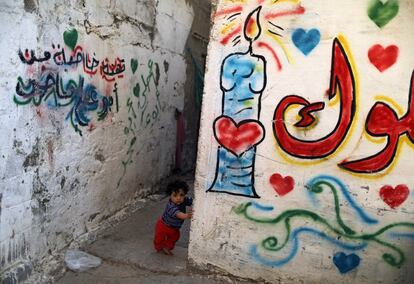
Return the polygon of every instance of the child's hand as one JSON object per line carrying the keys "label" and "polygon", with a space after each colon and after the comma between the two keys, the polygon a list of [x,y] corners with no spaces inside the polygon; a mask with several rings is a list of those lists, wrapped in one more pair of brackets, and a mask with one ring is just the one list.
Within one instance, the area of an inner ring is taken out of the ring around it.
{"label": "child's hand", "polygon": [[190,206],[188,213],[187,212],[188,219],[192,218],[193,214],[193,211],[191,207]]}

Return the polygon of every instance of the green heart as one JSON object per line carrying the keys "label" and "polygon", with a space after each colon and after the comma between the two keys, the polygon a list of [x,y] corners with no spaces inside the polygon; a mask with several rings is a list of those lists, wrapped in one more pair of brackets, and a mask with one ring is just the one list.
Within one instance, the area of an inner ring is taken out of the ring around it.
{"label": "green heart", "polygon": [[132,57],[131,62],[131,67],[133,74],[136,72],[138,65],[138,61],[137,59],[133,59]]}
{"label": "green heart", "polygon": [[379,27],[381,28],[383,27],[398,14],[399,9],[399,5],[398,0],[388,0],[384,5],[381,1],[377,0],[372,0],[368,8],[368,15],[371,20]]}
{"label": "green heart", "polygon": [[78,33],[76,29],[70,29],[72,30],[65,31],[63,34],[65,44],[73,50],[75,48],[78,38]]}
{"label": "green heart", "polygon": [[135,97],[139,97],[140,95],[140,86],[138,82],[133,89],[133,92]]}

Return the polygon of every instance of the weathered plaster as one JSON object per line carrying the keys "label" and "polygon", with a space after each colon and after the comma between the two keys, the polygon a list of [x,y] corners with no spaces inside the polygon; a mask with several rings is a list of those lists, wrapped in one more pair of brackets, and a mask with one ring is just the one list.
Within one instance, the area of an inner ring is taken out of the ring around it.
{"label": "weathered plaster", "polygon": [[[93,237],[96,231],[108,222],[125,214],[126,208],[133,207],[154,190],[156,185],[171,172],[174,166],[176,127],[174,116],[176,108],[183,109],[186,62],[184,46],[187,40],[194,15],[192,7],[183,0],[175,0],[172,16],[165,13],[164,1],[73,1],[2,1],[0,5],[0,21],[2,36],[0,40],[0,49],[3,55],[0,59],[0,130],[0,273],[6,283],[14,283],[52,271],[58,266],[54,257],[70,246],[74,246]],[[58,80],[57,73],[62,82],[48,85],[45,76],[50,75],[51,80]],[[78,46],[74,60],[82,59],[78,64],[68,58]],[[27,88],[31,83],[34,79],[36,91],[31,93]],[[67,62],[62,64],[61,50],[65,52]],[[57,90],[68,95],[66,99],[55,94]],[[105,66],[106,57],[116,67]],[[19,88],[27,93],[25,97],[16,92]],[[42,93],[41,86],[54,94]],[[30,64],[32,50],[36,59]],[[20,49],[24,60],[18,56]],[[93,59],[100,64],[94,66]],[[89,69],[83,67],[86,61]]]}
{"label": "weathered plaster", "polygon": [[[406,136],[413,132],[413,109],[409,107],[409,98],[414,99],[410,83],[414,65],[414,35],[412,31],[414,7],[411,1],[281,1],[233,1],[219,0],[216,5],[209,45],[198,149],[194,213],[190,237],[189,255],[191,262],[202,268],[215,267],[238,276],[275,283],[379,283],[413,283],[414,241],[414,179],[412,174],[413,144]],[[343,161],[353,161],[378,155],[382,149],[391,147],[387,142],[386,133],[398,133],[400,142],[397,151],[388,156],[372,160],[363,168],[358,164],[355,169],[344,169]],[[341,83],[341,97],[353,96],[355,105],[328,98],[331,75]],[[261,28],[260,35],[252,24],[245,38],[243,31],[246,18],[259,6],[263,6],[258,17]],[[290,95],[295,105],[288,107],[283,116],[275,116],[275,110],[282,107]],[[346,124],[346,114],[351,114],[348,131],[341,135],[330,135]],[[376,118],[368,116],[375,103],[381,101],[388,105],[375,111]],[[316,120],[298,125],[301,109],[304,116]],[[283,135],[286,131],[293,137],[288,144]],[[366,130],[366,121],[370,121],[371,136]],[[374,138],[372,132],[382,133],[381,138]],[[332,63],[333,50],[337,51],[336,61]],[[339,59],[343,52],[348,61]],[[249,53],[249,37],[253,48]],[[388,109],[395,110],[395,118]],[[336,48],[333,42],[338,37]]]}

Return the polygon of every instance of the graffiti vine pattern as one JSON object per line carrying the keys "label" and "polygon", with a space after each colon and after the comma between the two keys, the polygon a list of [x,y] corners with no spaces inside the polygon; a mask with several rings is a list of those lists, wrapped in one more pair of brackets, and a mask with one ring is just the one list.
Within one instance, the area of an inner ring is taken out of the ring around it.
{"label": "graffiti vine pattern", "polygon": [[[127,98],[126,105],[128,112],[128,124],[124,128],[124,132],[128,148],[124,157],[121,163],[123,171],[117,183],[117,189],[119,187],[124,177],[125,177],[128,166],[133,163],[133,154],[138,155],[142,148],[142,147],[138,150],[135,149],[139,132],[152,128],[160,119],[161,114],[164,110],[161,105],[160,95],[162,94],[158,91],[159,71],[158,64],[151,59],[149,59],[146,64],[147,70],[147,74],[136,75],[139,79],[132,90],[132,94]],[[131,59],[131,69],[134,75],[138,68],[138,59]]]}
{"label": "graffiti vine pattern", "polygon": [[[331,179],[324,177],[312,180],[306,186],[307,190],[312,194],[316,195],[322,193],[325,189],[329,189],[333,194],[336,222],[333,223],[317,213],[310,210],[302,209],[293,209],[287,210],[274,217],[257,217],[248,209],[255,208],[257,212],[259,207],[255,206],[252,202],[246,202],[232,209],[235,213],[242,216],[251,221],[263,224],[281,225],[284,230],[284,235],[281,239],[276,236],[270,236],[262,240],[259,245],[252,245],[250,248],[250,254],[258,261],[263,264],[274,267],[279,267],[286,264],[293,259],[298,250],[299,244],[298,236],[305,233],[315,235],[341,248],[352,250],[360,250],[373,243],[378,244],[389,251],[382,253],[382,258],[387,264],[398,268],[404,264],[406,258],[402,249],[388,240],[384,234],[398,228],[414,230],[414,223],[408,222],[397,222],[386,225],[370,233],[359,233],[348,224],[347,225],[341,215],[341,209],[339,196],[337,186]],[[287,257],[277,260],[265,258],[260,255],[260,250],[275,253],[290,246],[291,251]],[[305,220],[308,222],[312,222],[316,225],[324,227],[323,231],[308,227],[304,227],[292,228],[293,221],[298,219]],[[361,211],[356,211],[361,217]],[[364,219],[368,215],[364,212]]]}

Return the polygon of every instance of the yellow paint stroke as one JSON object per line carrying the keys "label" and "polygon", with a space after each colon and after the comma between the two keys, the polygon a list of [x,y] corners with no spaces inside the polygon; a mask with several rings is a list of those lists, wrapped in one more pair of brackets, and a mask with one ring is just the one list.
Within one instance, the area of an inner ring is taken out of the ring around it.
{"label": "yellow paint stroke", "polygon": [[345,172],[352,175],[353,176],[361,178],[370,180],[374,179],[378,179],[383,177],[389,174],[393,170],[400,155],[403,147],[405,145],[407,145],[414,149],[414,144],[413,146],[411,142],[406,135],[404,135],[400,137],[400,138],[397,145],[397,150],[393,160],[389,167],[386,168],[386,169],[379,173],[364,174],[351,172],[341,168],[340,169]]}
{"label": "yellow paint stroke", "polygon": [[271,4],[277,4],[287,2],[291,3],[298,4],[302,1],[300,0],[270,0],[274,3]]}
{"label": "yellow paint stroke", "polygon": [[378,144],[382,144],[386,142],[386,138],[385,136],[381,137],[378,137],[372,136],[368,133],[365,131],[364,130],[363,136],[368,140],[373,143]]}
{"label": "yellow paint stroke", "polygon": [[414,149],[414,145],[411,141],[407,136],[406,133],[404,136],[400,137],[400,141],[402,141],[406,142],[407,145],[412,149]]}
{"label": "yellow paint stroke", "polygon": [[249,0],[225,0],[224,3],[245,3]]}
{"label": "yellow paint stroke", "polygon": [[[405,112],[401,106],[392,99],[388,97],[384,96],[375,96],[375,101],[383,102],[387,103],[396,111],[398,116],[401,117],[405,114]],[[380,144],[385,143],[387,138],[385,136],[379,137],[369,135],[369,134],[365,129],[364,134],[367,139],[373,143],[378,144]],[[413,143],[409,143],[410,146]]]}
{"label": "yellow paint stroke", "polygon": [[292,57],[287,49],[281,40],[278,36],[273,34],[268,31],[266,31],[266,34],[269,36],[278,43],[278,44],[282,49],[286,56],[288,61],[290,64],[294,64],[295,63]]}
{"label": "yellow paint stroke", "polygon": [[[350,72],[354,75],[355,101],[355,111],[353,120],[346,136],[335,152],[328,156],[324,158],[312,160],[308,160],[302,161],[305,159],[296,158],[293,157],[284,152],[277,143],[277,140],[275,139],[276,150],[281,157],[288,162],[294,165],[307,166],[311,164],[316,165],[331,159],[337,156],[337,153],[340,153],[348,142],[349,138],[353,134],[355,127],[355,121],[358,121],[358,99],[360,91],[359,79],[359,75],[357,71],[355,61],[351,52],[349,46],[345,37],[341,34],[337,36],[344,50],[350,64]],[[340,88],[336,87],[336,96],[343,94],[338,94]],[[300,161],[296,160],[300,159]]]}
{"label": "yellow paint stroke", "polygon": [[[389,174],[394,168],[401,154],[402,149],[403,145],[407,145],[412,149],[414,149],[414,145],[405,133],[404,135],[400,136],[397,146],[397,150],[391,164],[386,169],[379,173],[374,173],[367,175],[368,174],[355,173],[347,171],[344,168],[343,170],[355,176],[367,179],[377,179],[385,176]],[[399,117],[402,117],[405,113],[402,107],[392,99],[388,97],[384,96],[376,96],[374,100],[385,102],[391,105],[391,106],[397,113]],[[386,136],[381,137],[377,137],[369,135],[365,130],[363,135],[371,142],[378,144],[386,144],[387,138]]]}
{"label": "yellow paint stroke", "polygon": [[[340,152],[344,149],[345,145],[347,145],[350,138],[353,134],[355,130],[355,125],[359,118],[359,98],[360,90],[359,75],[354,58],[348,43],[345,37],[341,34],[339,34],[338,39],[345,51],[347,57],[350,64],[351,72],[354,76],[355,100],[355,109],[354,116],[347,134],[345,138],[336,150],[330,157],[334,157]],[[338,87],[336,91],[338,93]]]}
{"label": "yellow paint stroke", "polygon": [[316,165],[320,164],[330,159],[326,157],[320,159],[314,160],[303,159],[294,157],[284,152],[278,144],[276,139],[274,140],[275,148],[276,150],[278,155],[281,157],[287,162],[293,165],[303,166]]}
{"label": "yellow paint stroke", "polygon": [[396,110],[397,113],[399,117],[403,116],[405,113],[405,112],[402,107],[391,98],[385,96],[379,95],[380,96],[375,96],[375,100],[378,101],[382,101],[387,103],[390,104],[393,109]]}
{"label": "yellow paint stroke", "polygon": [[[283,3],[291,3],[298,4],[302,1],[300,0],[268,0],[269,4],[272,5]],[[249,0],[224,0],[223,3],[228,4],[228,3],[239,4],[244,4],[249,2]],[[260,4],[259,0],[258,3],[259,4]],[[264,2],[266,2],[265,0]]]}
{"label": "yellow paint stroke", "polygon": [[[375,97],[375,101],[382,101],[387,103],[391,105],[391,106],[397,113],[399,117],[403,116],[405,113],[402,107],[399,106],[395,101],[388,97],[379,95]],[[387,136],[376,137],[378,136],[373,136],[368,133],[365,128],[362,134],[362,135],[365,139],[374,144],[385,144],[387,140]],[[410,147],[414,148],[414,145],[407,138],[407,143]],[[381,175],[386,175],[384,174],[372,174],[377,177]],[[359,142],[355,149],[358,149],[360,142]],[[404,140],[405,135],[400,138]],[[390,173],[388,172],[390,171],[386,170],[386,174]],[[364,174],[357,174],[360,175],[366,175]]]}
{"label": "yellow paint stroke", "polygon": [[253,107],[254,102],[250,101],[244,101],[243,104],[245,107]]}
{"label": "yellow paint stroke", "polygon": [[339,97],[338,95],[338,91],[339,92],[341,91],[337,90],[337,95],[335,95],[333,99],[329,100],[328,107],[333,107],[337,105],[338,103],[339,105],[339,99],[341,95],[342,97],[342,95],[341,93]]}
{"label": "yellow paint stroke", "polygon": [[238,24],[239,24],[238,21],[234,21],[230,23],[231,24],[226,25],[222,28],[220,32],[222,35],[226,34],[231,30]]}
{"label": "yellow paint stroke", "polygon": [[[406,111],[396,102],[391,98],[384,96],[376,96],[375,99],[377,101],[382,101],[389,104],[397,113],[398,117],[400,118],[406,114]],[[412,142],[408,138],[405,133],[405,135],[404,135],[400,137],[400,141],[402,140],[407,142],[408,146],[409,146],[414,149],[414,146]]]}
{"label": "yellow paint stroke", "polygon": [[299,114],[298,114],[301,108],[301,105],[289,105],[286,109],[284,113],[285,115],[290,112],[293,111],[297,112],[296,113],[296,115],[295,119],[296,119],[295,123],[299,121],[301,117],[300,116]]}
{"label": "yellow paint stroke", "polygon": [[[300,127],[301,130],[304,131],[309,131],[313,129],[318,125],[319,121],[319,117],[315,115],[313,115],[314,119],[314,121],[308,126],[304,127]],[[303,118],[300,115],[296,115],[297,122],[298,122]]]}
{"label": "yellow paint stroke", "polygon": [[[385,96],[379,95],[380,96],[375,96],[375,101],[381,101],[389,104],[397,113],[399,117],[403,116],[405,113],[402,107],[395,102],[395,101],[390,98]],[[371,142],[377,144],[381,144],[386,143],[386,139],[388,139],[384,136],[380,137],[372,136],[365,130],[364,133],[364,137]]]}
{"label": "yellow paint stroke", "polygon": [[[320,159],[311,160],[307,159],[297,158],[293,156],[291,156],[282,150],[280,146],[277,144],[277,140],[275,138],[275,147],[279,156],[280,156],[286,161],[291,164],[303,166],[315,165],[320,164],[326,161],[330,158],[325,157]],[[298,105],[291,105],[285,110],[285,114],[291,111],[296,111],[298,114],[298,109],[301,107]],[[301,116],[297,115],[298,119],[297,121],[299,121]],[[285,117],[284,120],[285,122]]]}
{"label": "yellow paint stroke", "polygon": [[[287,113],[291,111],[295,111],[296,112],[295,119],[295,124],[301,120],[302,118],[299,114],[300,109],[303,109],[298,105],[291,105],[286,109],[285,113]],[[317,116],[312,116],[316,119],[312,122],[312,124],[306,127],[298,127],[298,130],[303,131],[301,132],[309,131],[315,128],[319,122],[319,117]],[[297,109],[299,109],[298,110],[294,110]]]}
{"label": "yellow paint stroke", "polygon": [[255,72],[263,72],[264,70],[263,65],[256,65],[255,68]]}

